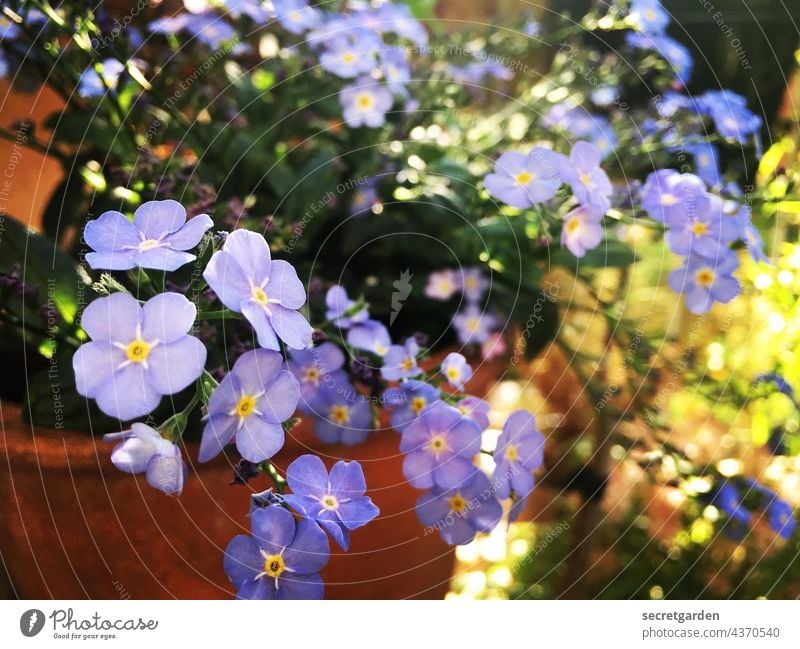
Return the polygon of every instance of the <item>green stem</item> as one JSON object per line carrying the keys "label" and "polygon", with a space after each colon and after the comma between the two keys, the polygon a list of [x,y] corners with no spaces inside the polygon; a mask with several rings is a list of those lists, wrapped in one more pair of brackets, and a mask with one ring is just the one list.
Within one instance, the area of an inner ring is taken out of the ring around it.
{"label": "green stem", "polygon": [[268,475],[274,486],[276,491],[280,494],[284,494],[285,490],[286,481],[278,472],[272,463],[267,460],[259,465],[262,471]]}
{"label": "green stem", "polygon": [[240,314],[227,309],[221,309],[223,310],[209,311],[198,311],[197,320],[213,320],[236,319],[240,319],[244,316]]}

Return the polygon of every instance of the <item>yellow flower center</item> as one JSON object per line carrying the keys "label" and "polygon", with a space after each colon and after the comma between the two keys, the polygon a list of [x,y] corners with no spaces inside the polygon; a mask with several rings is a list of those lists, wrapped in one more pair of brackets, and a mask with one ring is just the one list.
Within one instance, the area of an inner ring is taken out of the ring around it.
{"label": "yellow flower center", "polygon": [[285,563],[283,557],[279,554],[275,554],[273,555],[269,555],[264,558],[264,572],[267,577],[278,579],[285,570]]}
{"label": "yellow flower center", "polygon": [[708,268],[704,268],[696,272],[695,279],[697,284],[701,286],[706,287],[710,286],[713,282],[715,277],[714,272]]}
{"label": "yellow flower center", "polygon": [[694,235],[699,236],[705,235],[708,232],[709,228],[707,224],[703,222],[697,221],[692,226],[692,231]]}
{"label": "yellow flower center", "polygon": [[583,184],[588,187],[592,185],[592,180],[590,176],[585,173],[580,175],[580,179]]}
{"label": "yellow flower center", "polygon": [[235,408],[235,412],[238,417],[245,418],[251,415],[255,411],[256,399],[250,395],[243,395],[237,403]]}
{"label": "yellow flower center", "polygon": [[388,351],[387,347],[380,343],[376,343],[374,349],[375,353],[380,356],[384,356]]}
{"label": "yellow flower center", "polygon": [[519,185],[525,185],[529,183],[534,179],[534,175],[527,171],[523,171],[515,175],[515,182]]}
{"label": "yellow flower center", "polygon": [[356,55],[351,52],[346,52],[342,57],[342,61],[347,64],[352,64],[356,59]]}
{"label": "yellow flower center", "polygon": [[288,12],[287,17],[288,19],[293,22],[299,22],[301,17],[301,15],[299,11],[295,10]]}
{"label": "yellow flower center", "polygon": [[151,345],[139,338],[138,338],[127,345],[126,352],[127,358],[130,362],[139,363],[145,362],[150,352]]}
{"label": "yellow flower center", "polygon": [[678,201],[677,197],[672,194],[663,194],[661,200],[662,205],[671,206],[677,203]]}
{"label": "yellow flower center", "polygon": [[427,405],[425,397],[418,397],[420,396],[412,398],[411,405],[410,407],[415,414],[419,414],[425,407]]}
{"label": "yellow flower center", "polygon": [[405,357],[401,363],[402,370],[407,372],[413,370],[415,364],[414,359],[409,357]]}
{"label": "yellow flower center", "polygon": [[448,503],[450,508],[450,511],[454,513],[463,513],[467,508],[467,502],[465,498],[459,493],[461,492],[457,492],[453,496],[448,499]]}
{"label": "yellow flower center", "polygon": [[518,459],[518,451],[516,445],[508,445],[505,451],[505,459],[509,461],[514,461]]}
{"label": "yellow flower center", "polygon": [[469,332],[474,333],[480,328],[480,319],[473,317],[469,317],[464,325]]}
{"label": "yellow flower center", "polygon": [[140,242],[138,246],[140,251],[146,251],[151,250],[157,248],[161,245],[160,241],[156,239],[147,239]]}
{"label": "yellow flower center", "polygon": [[573,234],[580,229],[581,225],[581,220],[577,218],[573,218],[566,222],[566,229],[569,234]]}
{"label": "yellow flower center", "polygon": [[268,301],[268,297],[266,292],[262,288],[257,286],[253,286],[251,293],[253,299],[257,302],[262,305],[266,305]]}
{"label": "yellow flower center", "polygon": [[330,419],[338,425],[345,425],[350,422],[350,417],[349,408],[344,405],[334,405],[330,411]]}
{"label": "yellow flower center", "polygon": [[446,371],[446,374],[449,380],[453,381],[460,378],[461,372],[459,368],[454,366],[449,366]]}
{"label": "yellow flower center", "polygon": [[321,503],[324,509],[329,510],[336,510],[339,505],[338,501],[335,496],[329,494],[321,498]]}
{"label": "yellow flower center", "polygon": [[654,20],[656,17],[656,13],[654,9],[650,8],[649,8],[645,10],[645,17],[649,20]]}
{"label": "yellow flower center", "polygon": [[372,107],[374,100],[371,94],[367,93],[360,93],[356,99],[356,103],[359,108],[363,110],[366,110]]}
{"label": "yellow flower center", "polygon": [[441,435],[434,435],[429,442],[428,446],[430,450],[433,454],[437,456],[447,449],[447,441],[445,437]]}
{"label": "yellow flower center", "polygon": [[316,367],[312,366],[305,369],[304,375],[304,380],[311,383],[318,384],[321,374],[320,370]]}

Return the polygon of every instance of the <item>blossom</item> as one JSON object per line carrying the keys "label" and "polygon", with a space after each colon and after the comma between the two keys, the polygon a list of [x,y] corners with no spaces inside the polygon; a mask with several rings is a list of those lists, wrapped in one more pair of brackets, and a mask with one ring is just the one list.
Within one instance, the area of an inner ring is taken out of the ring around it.
{"label": "blossom", "polygon": [[377,185],[379,179],[374,177],[363,181],[355,190],[350,201],[349,212],[350,216],[357,216],[370,210],[380,203],[380,199]]}
{"label": "blossom", "polygon": [[729,525],[726,532],[733,538],[739,540],[744,537],[751,520],[751,513],[743,506],[741,495],[738,489],[732,484],[726,481],[718,489],[713,498],[714,504],[729,517]]}
{"label": "blossom", "polygon": [[147,414],[154,410],[163,396],[179,392],[196,380],[202,372],[206,359],[206,349],[198,339],[187,334],[195,321],[196,307],[182,295],[168,292],[157,295],[141,306],[130,293],[120,292],[93,301],[85,308],[80,324],[92,340],[79,348],[73,357],[77,393],[96,400],[99,408],[108,415],[123,420],[130,420]]}
{"label": "blossom", "polygon": [[417,501],[416,510],[422,524],[439,530],[444,541],[451,545],[463,545],[473,540],[477,532],[490,532],[499,522],[502,516],[502,507],[492,493],[488,478],[483,473],[477,472],[470,483],[451,489],[443,489],[435,486],[432,491],[422,495]]}
{"label": "blossom", "polygon": [[357,462],[338,461],[334,465],[329,474],[322,460],[314,455],[302,455],[289,465],[286,472],[286,479],[292,493],[283,496],[285,501],[302,515],[316,522],[333,537],[343,550],[347,551],[349,547],[349,532],[367,524],[379,514],[379,509],[366,494],[366,483],[361,465]]}
{"label": "blossom", "polygon": [[424,292],[426,296],[432,299],[443,301],[449,300],[455,293],[461,289],[461,275],[452,269],[444,269],[432,272],[428,277]]}
{"label": "blossom", "polygon": [[411,80],[411,72],[407,58],[406,50],[400,47],[391,47],[387,48],[383,48],[380,53],[380,66],[388,88],[394,93],[403,95],[407,95],[406,84]]}
{"label": "blossom", "polygon": [[684,255],[692,254],[707,257],[715,257],[722,246],[738,238],[738,229],[735,223],[723,216],[723,201],[717,196],[709,195],[706,203],[708,209],[690,215],[686,221],[670,223],[665,238],[666,243],[673,252]]}
{"label": "blossom", "polygon": [[464,384],[471,378],[473,371],[462,354],[453,352],[448,354],[443,361],[441,365],[441,371],[451,385],[460,390],[464,390]]}
{"label": "blossom", "polygon": [[375,53],[382,45],[381,41],[371,32],[363,30],[350,30],[346,36],[337,36],[326,43],[326,49],[320,56],[319,61],[322,68],[342,78],[351,78],[370,71],[376,66]]}
{"label": "blossom", "polygon": [[490,282],[479,268],[467,268],[462,271],[461,285],[465,296],[468,302],[473,303],[480,301],[490,285]]}
{"label": "blossom", "polygon": [[429,488],[435,485],[445,488],[452,488],[465,483],[472,479],[477,470],[471,460],[480,450],[481,431],[475,421],[462,415],[457,409],[441,401],[436,401],[424,409],[419,416],[407,424],[402,432],[400,451],[406,454],[403,465],[404,474],[411,484],[418,488]]}
{"label": "blossom", "polygon": [[749,110],[747,106],[746,99],[742,96],[729,90],[712,90],[704,93],[697,98],[700,109],[711,117],[718,132],[724,137],[740,143],[745,143],[748,137],[758,132],[761,127],[762,121],[760,117]]}
{"label": "blossom", "polygon": [[570,250],[575,257],[583,257],[588,251],[597,247],[603,238],[603,228],[602,224],[603,216],[601,209],[594,205],[581,205],[572,210],[564,216],[564,223],[562,231],[561,244]]}
{"label": "blossom", "polygon": [[481,355],[483,359],[488,361],[503,355],[507,350],[507,344],[501,332],[495,332],[490,334],[481,346]]}
{"label": "blossom", "polygon": [[393,95],[386,86],[376,83],[367,76],[359,79],[353,84],[344,87],[339,94],[339,99],[343,109],[343,117],[348,126],[353,127],[366,126],[374,128],[384,124],[386,114],[393,105]]}
{"label": "blossom", "polygon": [[360,323],[351,327],[348,332],[347,341],[348,345],[357,349],[367,351],[382,357],[386,355],[391,345],[391,340],[388,331],[384,325],[378,321],[367,319]]}
{"label": "blossom", "polygon": [[504,425],[493,455],[496,463],[494,484],[497,496],[502,499],[510,497],[512,492],[520,498],[526,497],[534,487],[534,478],[531,472],[541,466],[543,459],[544,437],[539,431],[534,416],[525,410],[517,410],[510,415]]}
{"label": "blossom", "polygon": [[412,380],[405,381],[398,387],[391,388],[385,391],[383,399],[386,409],[391,412],[390,420],[392,427],[401,432],[412,421],[429,405],[440,399],[440,390],[424,381]]}
{"label": "blossom", "polygon": [[299,408],[305,412],[313,412],[321,390],[325,387],[333,387],[337,385],[347,385],[348,381],[346,372],[342,370],[345,360],[344,354],[339,346],[331,342],[324,342],[317,347],[301,350],[294,350],[290,352],[291,359],[287,362],[288,368],[296,378],[300,389],[300,397]]}
{"label": "blossom", "polygon": [[455,405],[461,414],[474,420],[480,427],[482,431],[489,427],[489,419],[488,414],[490,407],[486,401],[474,396],[466,396]]}
{"label": "blossom", "polygon": [[297,406],[300,396],[296,381],[288,370],[283,369],[283,358],[280,353],[271,350],[257,349],[245,353],[238,359],[231,370],[214,390],[208,404],[208,412],[199,451],[199,461],[204,462],[215,457],[235,437],[236,447],[244,459],[257,463],[270,458],[281,449],[284,443],[284,433],[282,422],[291,417]]}
{"label": "blossom", "polygon": [[80,96],[85,97],[97,97],[105,95],[107,91],[116,89],[117,84],[120,76],[125,70],[125,64],[115,59],[107,58],[100,63],[101,69],[99,73],[94,67],[87,68],[81,75],[77,91]]}
{"label": "blossom", "polygon": [[242,313],[255,330],[261,347],[268,349],[280,350],[279,338],[291,349],[302,349],[310,345],[312,330],[305,318],[297,310],[305,304],[306,294],[294,268],[288,262],[281,260],[272,261],[267,243],[261,235],[245,230],[236,230],[227,237],[222,249],[214,254],[208,264],[203,276],[225,306],[237,313]]}
{"label": "blossom", "polygon": [[686,146],[685,150],[693,156],[697,173],[700,178],[711,187],[717,187],[721,184],[722,176],[719,164],[719,158],[717,150],[713,144],[705,142],[699,142],[694,144]]}
{"label": "blossom", "polygon": [[212,219],[206,214],[198,215],[187,222],[185,208],[175,200],[159,200],[144,203],[135,211],[133,222],[118,211],[105,211],[99,218],[88,222],[85,228],[84,237],[87,244],[93,251],[86,254],[86,261],[93,269],[126,270],[138,267],[169,271],[174,271],[197,258],[186,251],[197,246],[206,231],[214,225]]}
{"label": "blossom", "polygon": [[498,61],[493,61],[488,60],[472,62],[462,66],[448,65],[448,70],[453,79],[459,83],[473,85],[478,85],[482,83],[486,77],[506,81],[511,80],[514,75],[512,69]]}
{"label": "blossom", "polygon": [[476,343],[483,343],[488,339],[492,329],[496,326],[497,321],[495,316],[482,310],[476,305],[470,304],[465,309],[454,316],[452,322],[456,330],[459,341],[463,344]]}
{"label": "blossom", "polygon": [[670,21],[669,15],[664,9],[659,0],[632,0],[630,11],[628,16],[629,20],[635,24],[639,30],[646,33],[659,34],[663,33]]}
{"label": "blossom", "polygon": [[548,200],[554,196],[561,184],[558,169],[559,160],[563,156],[543,147],[535,146],[526,154],[512,151],[504,153],[495,161],[494,172],[484,177],[484,185],[491,195],[514,207],[523,209]]}
{"label": "blossom", "polygon": [[575,196],[581,205],[596,205],[604,214],[611,208],[610,197],[612,193],[612,185],[607,175],[600,166],[600,153],[595,145],[584,141],[578,141],[573,147],[569,157],[560,160],[559,171],[561,179],[570,185]]}
{"label": "blossom", "polygon": [[342,443],[348,445],[358,444],[366,440],[373,424],[371,407],[369,399],[357,392],[353,385],[346,384],[322,389],[315,403],[315,433],[320,440],[326,443]]}
{"label": "blossom", "polygon": [[322,15],[320,11],[308,5],[307,0],[272,0],[273,7],[278,23],[285,29],[294,34],[301,34],[308,30],[319,26],[322,22]]}
{"label": "blossom", "polygon": [[740,284],[733,274],[739,264],[736,253],[720,248],[719,256],[715,259],[693,256],[688,258],[684,267],[674,271],[669,275],[668,282],[673,291],[684,293],[687,308],[693,313],[698,314],[707,312],[714,302],[728,303],[737,296],[740,290]]}
{"label": "blossom", "polygon": [[684,85],[690,82],[693,65],[693,61],[689,50],[675,39],[662,34],[629,33],[625,36],[627,44],[636,49],[655,51],[670,65],[677,79]]}
{"label": "blossom", "polygon": [[796,522],[792,507],[785,501],[781,500],[776,497],[769,505],[767,510],[769,526],[782,537],[788,540],[793,534],[796,527]]}
{"label": "blossom", "polygon": [[706,191],[706,187],[702,180],[696,175],[687,173],[682,174],[672,169],[664,169],[650,173],[641,191],[641,198],[642,206],[654,220],[668,224],[674,223],[681,224],[688,222],[690,215],[708,211],[709,196]]}
{"label": "blossom", "polygon": [[322,599],[324,591],[323,583],[318,573],[328,562],[330,550],[326,535],[316,523],[308,519],[301,519],[298,523],[288,510],[278,505],[272,505],[265,508],[257,508],[250,514],[252,536],[240,535],[233,538],[226,548],[223,562],[225,571],[236,589],[238,599]]}
{"label": "blossom", "polygon": [[187,473],[187,467],[181,456],[180,448],[163,437],[155,429],[140,423],[133,423],[130,430],[103,436],[105,441],[123,440],[112,451],[111,460],[117,469],[130,474],[145,473],[148,483],[153,487],[167,494],[181,494]]}
{"label": "blossom", "polygon": [[420,349],[414,338],[408,338],[404,345],[391,345],[383,358],[384,364],[381,370],[382,377],[388,381],[394,381],[415,376],[423,372],[417,363],[417,359]]}
{"label": "blossom", "polygon": [[341,328],[345,329],[356,323],[361,323],[367,320],[369,315],[365,305],[355,313],[344,314],[356,307],[357,302],[349,298],[345,289],[337,285],[333,285],[326,294],[326,318]]}
{"label": "blossom", "polygon": [[225,42],[237,38],[236,30],[222,18],[213,12],[206,12],[193,14],[187,13],[179,14],[158,19],[149,23],[148,27],[151,32],[166,34],[174,34],[185,30],[192,34],[197,40],[210,48],[220,49]]}

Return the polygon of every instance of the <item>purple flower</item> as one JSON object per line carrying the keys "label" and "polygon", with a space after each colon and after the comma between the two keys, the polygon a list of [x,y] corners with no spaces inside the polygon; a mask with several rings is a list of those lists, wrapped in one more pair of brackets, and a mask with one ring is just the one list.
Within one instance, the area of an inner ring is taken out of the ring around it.
{"label": "purple flower", "polygon": [[562,183],[558,173],[559,161],[563,156],[543,147],[532,147],[527,155],[517,152],[505,152],[495,161],[494,172],[484,177],[484,185],[491,195],[514,207],[523,209],[548,200],[554,196]]}
{"label": "purple flower", "polygon": [[460,274],[451,269],[445,269],[432,272],[428,277],[426,286],[424,291],[426,296],[432,299],[443,301],[449,300],[454,294],[462,288],[461,278]]}
{"label": "purple flower", "polygon": [[461,414],[474,420],[480,427],[482,431],[489,427],[489,419],[488,415],[490,408],[489,404],[485,401],[475,396],[468,396],[457,402],[456,406]]}
{"label": "purple flower", "polygon": [[237,37],[235,29],[216,13],[208,11],[200,13],[192,14],[187,13],[164,17],[149,23],[148,27],[150,31],[155,33],[172,34],[185,30],[192,34],[198,41],[211,48],[218,49],[227,41],[231,41]]}
{"label": "purple flower", "polygon": [[416,510],[422,524],[439,530],[444,541],[451,545],[461,545],[472,542],[477,532],[489,533],[498,524],[502,516],[502,507],[493,494],[488,478],[483,473],[477,472],[470,483],[449,490],[436,487],[430,492],[423,495],[417,501]]}
{"label": "purple flower", "polygon": [[570,250],[575,257],[583,257],[588,251],[597,247],[603,238],[603,213],[600,208],[594,205],[581,205],[567,213],[564,217],[564,222],[562,231],[561,244]]}
{"label": "purple flower", "polygon": [[717,91],[707,91],[698,98],[700,109],[711,117],[718,132],[724,137],[744,144],[748,137],[758,132],[762,122],[761,118],[749,110],[745,98],[729,90],[721,90]]}
{"label": "purple flower", "polygon": [[380,63],[383,76],[390,91],[396,94],[407,96],[406,84],[411,80],[411,71],[407,59],[406,50],[399,47],[395,47],[385,48],[380,51]]}
{"label": "purple flower", "polygon": [[358,444],[366,440],[373,427],[372,412],[369,399],[357,392],[355,388],[347,384],[322,389],[316,401],[315,413],[315,433],[320,440],[326,443],[342,443],[348,445]]}
{"label": "purple flower", "polygon": [[496,465],[493,481],[498,499],[510,498],[512,492],[520,498],[525,498],[534,487],[534,479],[532,472],[542,464],[543,458],[544,438],[537,428],[536,421],[532,414],[524,410],[519,410],[512,413],[507,419],[493,455]]}
{"label": "purple flower", "polygon": [[456,352],[447,354],[441,365],[441,372],[450,384],[460,390],[464,390],[464,384],[471,378],[473,371],[462,354]]}
{"label": "purple flower", "polygon": [[388,32],[410,41],[419,46],[425,45],[428,41],[428,35],[422,23],[413,16],[409,7],[403,4],[388,2],[373,10],[373,20],[379,24],[382,32]]}
{"label": "purple flower", "polygon": [[86,261],[93,269],[126,270],[138,267],[169,271],[174,271],[197,258],[186,251],[197,246],[206,231],[213,226],[213,220],[207,215],[203,214],[186,221],[186,212],[181,204],[173,200],[148,201],[135,210],[133,222],[117,211],[106,211],[97,219],[87,223],[84,233],[85,242],[94,250],[86,255]]}
{"label": "purple flower", "polygon": [[466,483],[471,480],[477,471],[471,460],[480,451],[481,433],[479,426],[471,419],[463,416],[457,409],[440,401],[436,401],[430,405],[415,419],[407,424],[402,433],[400,451],[406,454],[403,465],[403,473],[413,486],[424,489],[437,485],[443,488],[452,488]]}
{"label": "purple flower", "polygon": [[323,19],[320,11],[309,6],[306,0],[272,0],[273,7],[277,20],[282,27],[293,34],[301,34],[320,25]]}
{"label": "purple flower", "polygon": [[595,205],[605,214],[611,207],[610,198],[613,189],[610,180],[600,166],[601,157],[597,147],[589,142],[579,141],[573,147],[568,160],[563,158],[560,162],[559,171],[562,180],[570,185],[577,200],[583,205]]}
{"label": "purple flower", "polygon": [[199,461],[204,462],[214,458],[235,437],[237,449],[244,459],[257,463],[270,458],[281,449],[284,443],[284,433],[282,422],[288,419],[296,409],[300,395],[296,381],[290,372],[283,368],[283,358],[280,353],[271,350],[257,349],[244,353],[213,392],[208,404],[208,412],[199,451]]}
{"label": "purple flower", "polygon": [[672,272],[669,276],[668,281],[670,286],[674,291],[685,294],[686,307],[693,313],[698,314],[707,312],[714,302],[728,303],[738,295],[740,290],[740,284],[733,274],[739,264],[737,254],[725,249],[720,249],[719,256],[715,259],[711,259],[695,256],[688,258],[685,266]]}
{"label": "purple flower", "polygon": [[373,33],[365,30],[349,31],[348,36],[338,36],[326,43],[326,49],[320,56],[320,67],[342,78],[354,78],[360,74],[368,72],[376,66],[375,51],[379,49],[382,44]]}
{"label": "purple flower", "polygon": [[180,448],[162,437],[155,429],[140,423],[134,423],[128,431],[104,435],[104,440],[109,441],[124,440],[113,449],[111,456],[112,463],[121,471],[132,474],[145,473],[148,482],[152,487],[170,495],[181,494],[187,473],[187,467],[181,456]]}
{"label": "purple flower", "polygon": [[722,182],[722,178],[717,150],[713,144],[705,142],[701,142],[684,147],[686,151],[692,154],[698,176],[710,187],[716,187],[720,186]]}
{"label": "purple flower", "polygon": [[375,128],[384,124],[386,114],[393,105],[393,95],[386,86],[377,83],[369,77],[362,77],[352,84],[344,87],[339,94],[339,99],[343,109],[343,116],[346,123],[351,127],[367,126]]}
{"label": "purple flower", "polygon": [[198,339],[187,334],[194,322],[196,311],[194,304],[178,293],[161,293],[141,306],[130,294],[121,292],[93,300],[82,314],[81,325],[92,340],[79,348],[72,359],[78,394],[96,400],[99,408],[108,415],[125,421],[148,414],[156,408],[162,396],[177,393],[193,383],[201,374],[206,360],[206,349]]}
{"label": "purple flower", "polygon": [[278,505],[272,505],[265,508],[257,508],[251,514],[252,536],[238,535],[227,546],[224,557],[224,569],[237,591],[237,598],[258,600],[269,599],[287,600],[304,599],[322,599],[324,592],[323,583],[318,573],[328,563],[330,550],[326,535],[316,523],[308,519],[301,519],[298,523],[288,510]]}
{"label": "purple flower", "polygon": [[352,196],[349,207],[349,214],[352,216],[360,215],[370,210],[376,205],[380,203],[378,188],[378,178],[374,177],[363,182],[357,187]]}
{"label": "purple flower", "polygon": [[393,427],[401,433],[408,424],[417,418],[426,407],[440,398],[440,390],[425,382],[417,380],[409,380],[404,382],[398,387],[391,388],[385,391],[383,400],[385,408],[391,412],[390,422]]}
{"label": "purple flower", "polygon": [[726,482],[717,490],[713,498],[713,503],[729,517],[729,523],[727,530],[728,535],[737,540],[741,540],[746,534],[751,521],[751,513],[742,505],[741,495],[738,489],[732,483]]}
{"label": "purple flower", "polygon": [[377,321],[368,319],[356,325],[352,326],[348,333],[347,340],[348,345],[357,349],[367,351],[382,357],[386,355],[391,345],[391,340],[388,331],[384,325]]}
{"label": "purple flower", "polygon": [[452,79],[462,84],[477,85],[482,83],[486,77],[507,81],[512,79],[514,75],[512,69],[497,61],[479,61],[460,66],[451,65],[447,67]]}
{"label": "purple flower", "polygon": [[423,372],[417,363],[417,359],[420,349],[414,338],[408,338],[404,345],[391,345],[383,358],[384,364],[381,370],[382,377],[388,381],[397,381],[404,378],[410,378],[418,375]]}
{"label": "purple flower", "polygon": [[362,468],[358,462],[337,461],[332,468],[329,475],[322,460],[314,455],[303,455],[290,464],[286,472],[286,480],[293,493],[284,496],[284,500],[303,516],[315,521],[334,538],[343,550],[347,551],[349,547],[349,532],[367,524],[379,514],[379,509],[366,494],[366,484]]}
{"label": "purple flower", "polygon": [[468,302],[473,303],[479,302],[482,298],[489,286],[490,282],[479,268],[465,268],[462,273],[461,284],[464,294]]}
{"label": "purple flower", "polygon": [[669,224],[665,239],[667,244],[672,251],[678,254],[685,255],[693,254],[712,258],[717,256],[720,247],[738,238],[738,229],[731,219],[723,216],[723,202],[719,197],[709,194],[705,205],[708,209],[695,213],[690,213],[688,220],[681,222],[674,221]]}
{"label": "purple flower", "polygon": [[494,328],[496,327],[497,321],[495,316],[482,310],[476,305],[470,304],[465,309],[454,316],[452,322],[456,330],[459,341],[463,344],[476,343],[480,344],[486,341]]}
{"label": "purple flower", "polygon": [[108,89],[115,90],[120,76],[125,70],[125,64],[115,59],[108,58],[102,61],[101,66],[101,71],[99,74],[93,66],[88,68],[82,73],[77,90],[78,94],[82,97],[97,97],[105,95]]}
{"label": "purple flower", "polygon": [[776,497],[769,505],[767,510],[769,526],[779,534],[784,539],[790,539],[796,528],[796,522],[792,507],[786,502]]}
{"label": "purple flower", "polygon": [[687,173],[681,174],[672,169],[664,169],[653,172],[649,175],[641,191],[642,206],[654,220],[668,224],[680,224],[688,222],[690,215],[708,211],[709,207],[709,200],[705,185],[699,177]]}
{"label": "purple flower", "polygon": [[280,350],[279,338],[291,349],[302,349],[310,346],[312,330],[305,318],[296,310],[302,307],[306,299],[305,291],[294,268],[284,260],[272,261],[267,243],[261,235],[245,230],[236,230],[228,236],[221,251],[215,252],[202,275],[225,306],[237,313],[242,313],[256,331],[259,345],[267,349]]}
{"label": "purple flower", "polygon": [[754,261],[759,262],[769,263],[769,259],[764,251],[764,242],[758,230],[752,222],[745,223],[743,239],[747,249]]}
{"label": "purple flower", "polygon": [[287,364],[289,369],[296,378],[300,388],[300,398],[299,407],[301,411],[310,413],[315,411],[320,393],[323,389],[347,385],[348,381],[346,372],[342,370],[345,360],[344,353],[335,343],[325,342],[317,347],[304,350],[295,350],[291,352],[291,358]]}
{"label": "purple flower", "polygon": [[334,323],[340,328],[345,329],[356,323],[362,323],[366,321],[369,316],[366,306],[349,315],[343,315],[348,311],[354,308],[357,302],[349,298],[345,289],[337,285],[333,285],[328,291],[326,295],[326,318]]}
{"label": "purple flower", "polygon": [[659,0],[632,0],[628,18],[635,24],[640,31],[653,34],[662,34],[666,28],[670,21],[669,15],[664,9]]}

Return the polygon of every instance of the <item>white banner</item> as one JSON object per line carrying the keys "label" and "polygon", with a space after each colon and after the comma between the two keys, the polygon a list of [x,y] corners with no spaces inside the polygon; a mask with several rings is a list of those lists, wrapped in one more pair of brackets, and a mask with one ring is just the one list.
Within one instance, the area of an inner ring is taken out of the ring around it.
{"label": "white banner", "polygon": [[671,601],[657,602],[625,601],[584,601],[536,602],[526,601],[288,602],[129,601],[12,601],[0,602],[0,644],[3,648],[92,646],[125,647],[185,647],[194,640],[206,647],[228,647],[335,648],[435,646],[494,647],[503,642],[541,647],[550,642],[588,642],[593,646],[652,646],[797,648],[800,644],[800,603],[768,601]]}

